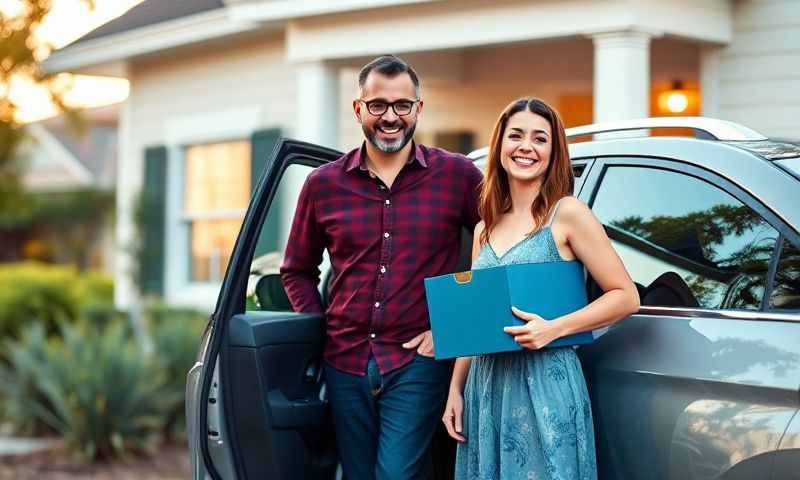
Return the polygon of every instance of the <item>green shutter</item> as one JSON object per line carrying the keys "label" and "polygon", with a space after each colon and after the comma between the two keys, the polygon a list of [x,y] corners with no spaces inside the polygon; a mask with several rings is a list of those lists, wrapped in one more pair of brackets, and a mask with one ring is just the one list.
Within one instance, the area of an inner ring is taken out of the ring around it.
{"label": "green shutter", "polygon": [[164,285],[166,194],[167,151],[164,146],[145,148],[144,156],[145,164],[144,179],[139,216],[141,228],[142,242],[139,261],[141,288],[143,293],[150,294],[163,295]]}
{"label": "green shutter", "polygon": [[[251,190],[255,191],[273,151],[280,137],[280,129],[266,129],[254,132],[251,137]],[[272,203],[268,217],[264,222],[254,254],[254,258],[269,252],[278,250],[278,234],[281,223],[280,212],[280,199],[277,195]]]}
{"label": "green shutter", "polygon": [[254,191],[258,183],[275,146],[280,138],[280,129],[267,129],[254,132],[251,136],[251,190]]}

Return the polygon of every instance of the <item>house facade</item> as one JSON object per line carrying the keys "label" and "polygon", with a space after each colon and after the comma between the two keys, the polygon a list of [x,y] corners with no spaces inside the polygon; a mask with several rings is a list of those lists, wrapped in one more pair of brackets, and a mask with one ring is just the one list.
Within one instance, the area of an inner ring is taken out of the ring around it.
{"label": "house facade", "polygon": [[[420,72],[425,107],[417,131],[417,141],[463,151],[486,144],[498,112],[512,99],[526,94],[541,97],[561,111],[567,125],[671,114],[710,116],[738,122],[773,137],[800,137],[800,89],[800,2],[789,0],[431,0],[201,0],[172,2],[147,1],[50,56],[45,66],[48,70],[121,76],[130,80],[130,96],[120,109],[115,270],[116,303],[124,309],[139,298],[133,271],[143,267],[141,286],[175,304],[212,308],[252,188],[277,137],[288,136],[345,150],[359,145],[361,132],[351,113],[359,67],[384,52],[401,55]],[[129,253],[139,231],[147,248],[142,258]],[[677,105],[668,95],[682,93]],[[137,222],[143,209],[148,219]]]}

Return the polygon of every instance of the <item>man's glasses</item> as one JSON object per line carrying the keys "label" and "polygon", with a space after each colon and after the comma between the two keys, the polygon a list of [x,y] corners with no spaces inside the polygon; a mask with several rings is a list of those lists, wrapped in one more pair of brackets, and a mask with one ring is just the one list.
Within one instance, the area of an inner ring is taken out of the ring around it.
{"label": "man's glasses", "polygon": [[358,101],[365,104],[368,112],[372,115],[377,116],[382,116],[387,112],[389,107],[391,107],[396,115],[401,116],[405,116],[411,113],[414,106],[419,100],[415,100],[403,99],[392,102],[388,102],[384,100],[366,100],[358,99]]}

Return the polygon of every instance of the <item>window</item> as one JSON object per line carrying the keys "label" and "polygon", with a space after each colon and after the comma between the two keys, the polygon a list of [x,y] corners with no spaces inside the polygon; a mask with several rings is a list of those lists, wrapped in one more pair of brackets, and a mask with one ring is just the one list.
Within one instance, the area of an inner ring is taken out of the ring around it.
{"label": "window", "polygon": [[190,258],[189,280],[193,282],[219,282],[224,274],[249,201],[251,179],[250,144],[247,140],[191,146],[187,148],[185,154],[185,177],[183,201],[183,218],[189,225]]}
{"label": "window", "polygon": [[786,240],[783,241],[779,262],[777,268],[769,303],[770,309],[800,310],[800,249]]}
{"label": "window", "polygon": [[[263,224],[251,265],[247,293],[247,310],[292,311],[291,306],[282,285],[279,273],[299,194],[306,177],[314,168],[299,164],[290,164],[283,173]],[[326,272],[326,267],[322,265],[321,270]]]}
{"label": "window", "polygon": [[726,192],[700,179],[673,171],[651,168],[621,166],[608,168],[603,178],[592,209],[604,225],[615,247],[635,282],[646,288],[642,298],[642,305],[655,305],[725,309],[759,309],[764,295],[768,268],[778,234],[761,216]]}

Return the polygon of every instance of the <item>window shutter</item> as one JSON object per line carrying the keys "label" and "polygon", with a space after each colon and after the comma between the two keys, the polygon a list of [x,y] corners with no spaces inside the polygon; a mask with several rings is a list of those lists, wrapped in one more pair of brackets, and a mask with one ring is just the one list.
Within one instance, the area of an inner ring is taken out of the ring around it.
{"label": "window shutter", "polygon": [[139,215],[141,224],[142,243],[139,261],[141,287],[144,294],[155,294],[160,296],[164,293],[165,229],[167,148],[163,146],[146,148],[144,153],[145,161],[144,181]]}
{"label": "window shutter", "polygon": [[[280,129],[267,129],[254,132],[251,137],[251,191],[254,192],[265,170],[272,153],[280,137]],[[254,259],[266,253],[278,250],[278,235],[281,222],[280,214],[281,210],[279,196],[276,195],[270,208],[270,213],[263,223],[254,255]]]}

